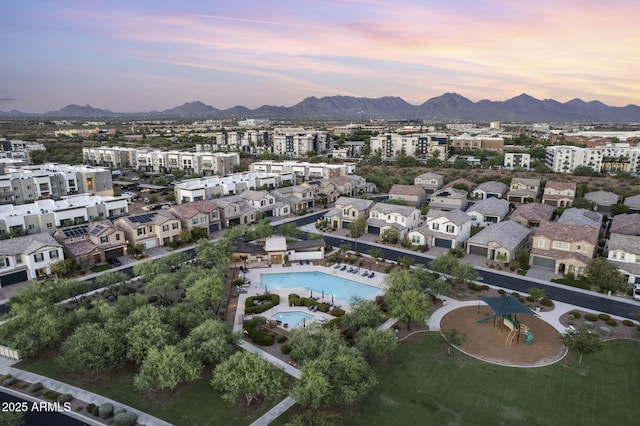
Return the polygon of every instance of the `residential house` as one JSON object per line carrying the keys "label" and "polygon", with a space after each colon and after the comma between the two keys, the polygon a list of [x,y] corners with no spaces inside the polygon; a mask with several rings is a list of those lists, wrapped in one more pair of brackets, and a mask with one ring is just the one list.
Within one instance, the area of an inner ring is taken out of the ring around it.
{"label": "residential house", "polygon": [[615,233],[619,234],[634,235],[640,235],[640,213],[634,213],[632,214],[620,214],[613,217],[611,225],[609,231],[611,234]]}
{"label": "residential house", "polygon": [[476,183],[464,178],[460,178],[452,181],[448,183],[444,186],[444,189],[453,188],[457,189],[458,188],[466,188],[466,191],[469,192],[473,190],[477,185]]}
{"label": "residential house", "polygon": [[61,228],[58,228],[53,235],[58,242],[64,246],[66,257],[71,258],[84,267],[90,267],[96,264],[104,263],[108,260],[126,255],[127,240],[124,231],[115,227],[111,221],[107,220],[85,223],[84,224]]}
{"label": "residential house", "polygon": [[227,228],[232,226],[241,225],[252,224],[256,222],[258,214],[258,211],[253,207],[244,199],[238,195],[234,195],[221,198],[210,200],[220,211],[223,228]]}
{"label": "residential house", "polygon": [[283,187],[272,191],[273,196],[279,201],[289,206],[293,212],[300,212],[314,207],[315,203],[315,191],[310,187],[306,185],[292,185],[294,186]]}
{"label": "residential house", "polygon": [[590,210],[577,208],[570,208],[564,210],[560,217],[557,220],[558,223],[578,225],[590,226],[599,230],[601,228],[603,221],[603,215],[599,213]]}
{"label": "residential house", "polygon": [[595,227],[553,222],[542,222],[537,229],[533,239],[530,260],[531,265],[554,270],[555,274],[566,274],[576,276],[581,276],[585,274],[585,268],[595,255],[598,246],[599,232]]}
{"label": "residential house", "polygon": [[222,230],[221,219],[221,215],[219,210],[210,200],[201,200],[172,206],[168,211],[180,221],[182,229],[190,232],[196,228],[202,228],[205,232],[207,236],[211,237],[212,233]]}
{"label": "residential house", "polygon": [[387,229],[394,228],[398,231],[400,239],[403,239],[407,233],[419,227],[421,223],[421,214],[419,210],[414,207],[383,203],[377,203],[371,208],[367,222],[367,233],[378,235],[382,237]]}
{"label": "residential house", "polygon": [[394,184],[389,191],[389,200],[400,200],[405,201],[407,205],[416,206],[421,206],[425,202],[426,196],[424,189],[418,185],[408,185]]}
{"label": "residential house", "polygon": [[542,204],[547,204],[556,207],[568,207],[572,205],[576,195],[576,184],[573,182],[547,181],[542,196]]}
{"label": "residential house", "polygon": [[424,188],[426,194],[431,194],[442,188],[444,180],[443,176],[432,172],[428,172],[417,176],[414,180],[414,185],[418,185]]}
{"label": "residential house", "polygon": [[408,237],[412,243],[423,246],[431,246],[447,248],[461,247],[470,235],[472,221],[470,216],[460,210],[445,211],[439,210],[429,210],[426,225],[408,233]]}
{"label": "residential house", "polygon": [[632,283],[639,282],[640,278],[640,236],[636,235],[629,235],[613,233],[610,236],[608,248],[608,260],[614,263],[624,275],[628,277],[628,283]]}
{"label": "residential house", "polygon": [[466,212],[472,219],[474,226],[486,227],[493,224],[503,221],[509,212],[510,207],[509,202],[503,199],[487,198],[477,202],[467,209]]}
{"label": "residential house", "polygon": [[292,207],[290,203],[277,200],[275,196],[264,190],[260,191],[249,190],[245,190],[238,195],[255,209],[263,213],[267,217],[286,216],[292,212]]}
{"label": "residential house", "polygon": [[529,229],[513,221],[504,221],[487,227],[476,234],[467,240],[465,245],[468,254],[474,254],[484,256],[489,260],[493,260],[503,262],[510,262],[514,260],[517,252],[522,248],[526,246],[530,233]]}
{"label": "residential house", "polygon": [[449,210],[462,210],[466,209],[468,204],[467,197],[467,192],[463,190],[459,190],[452,188],[444,188],[436,192],[430,196],[429,207],[430,209]]}
{"label": "residential house", "polygon": [[507,194],[507,200],[511,202],[526,203],[536,201],[540,190],[540,179],[533,179],[514,177],[511,182],[509,191]]}
{"label": "residential house", "polygon": [[357,175],[347,175],[345,176],[339,176],[331,178],[330,182],[334,184],[336,189],[341,195],[351,197],[371,193],[376,191],[376,187],[375,184],[366,182],[366,179]]}
{"label": "residential house", "polygon": [[51,265],[59,261],[64,259],[63,247],[48,233],[40,233],[36,234],[4,240],[0,240],[0,288],[26,281],[46,277],[51,275]]}
{"label": "residential house", "polygon": [[629,197],[625,198],[624,203],[624,205],[628,206],[628,212],[631,213],[640,213],[640,195],[636,195]]}
{"label": "residential house", "polygon": [[509,219],[520,224],[521,225],[530,228],[539,226],[542,221],[550,221],[552,218],[554,210],[555,210],[553,206],[536,203],[520,204],[510,215]]}
{"label": "residential house", "polygon": [[334,203],[340,194],[336,189],[335,185],[328,180],[324,179],[318,179],[303,183],[302,186],[305,186],[313,190],[314,194],[315,201],[315,205],[326,205],[330,203]]}
{"label": "residential house", "polygon": [[611,206],[620,202],[620,196],[612,192],[606,191],[595,191],[584,194],[584,198],[594,203],[594,210],[601,212],[607,213],[611,213]]}
{"label": "residential house", "polygon": [[500,198],[504,196],[507,190],[507,185],[502,182],[494,181],[490,181],[482,183],[475,188],[472,192],[472,197],[475,199]]}
{"label": "residential house", "polygon": [[260,264],[258,265],[270,264],[281,265],[287,262],[292,262],[306,260],[311,260],[320,261],[324,259],[325,240],[323,238],[317,239],[298,241],[286,241],[285,237],[277,236],[266,238],[264,246],[260,244],[237,242],[232,255],[232,260],[247,264]]}
{"label": "residential house", "polygon": [[352,198],[348,197],[339,197],[335,203],[335,207],[325,214],[323,218],[327,219],[333,228],[349,229],[349,225],[360,218],[367,219],[374,204],[374,201],[370,200]]}
{"label": "residential house", "polygon": [[119,218],[114,221],[114,225],[118,228],[123,230],[129,242],[133,246],[141,244],[148,249],[166,245],[171,241],[178,241],[179,235],[182,229],[180,220],[168,212],[162,210],[137,215],[133,215]]}

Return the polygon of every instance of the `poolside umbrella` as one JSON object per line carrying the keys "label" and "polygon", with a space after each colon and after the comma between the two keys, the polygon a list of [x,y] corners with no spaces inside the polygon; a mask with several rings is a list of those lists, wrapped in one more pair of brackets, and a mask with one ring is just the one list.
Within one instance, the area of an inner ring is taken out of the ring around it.
{"label": "poolside umbrella", "polygon": [[324,299],[324,290],[322,290],[322,299]]}
{"label": "poolside umbrella", "polygon": [[303,327],[306,327],[306,318],[303,318]]}
{"label": "poolside umbrella", "polygon": [[313,291],[311,288],[310,291],[311,296],[309,297],[313,298]]}
{"label": "poolside umbrella", "polygon": [[334,297],[332,293],[331,300],[332,305],[334,302]]}

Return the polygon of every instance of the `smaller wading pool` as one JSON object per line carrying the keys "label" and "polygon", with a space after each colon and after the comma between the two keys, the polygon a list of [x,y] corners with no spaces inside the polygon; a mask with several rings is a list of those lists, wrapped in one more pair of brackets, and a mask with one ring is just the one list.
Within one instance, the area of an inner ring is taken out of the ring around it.
{"label": "smaller wading pool", "polygon": [[285,312],[276,314],[270,317],[278,321],[282,321],[283,324],[287,324],[291,327],[295,327],[302,326],[304,322],[308,323],[313,317],[313,315],[300,311],[293,311],[289,312]]}

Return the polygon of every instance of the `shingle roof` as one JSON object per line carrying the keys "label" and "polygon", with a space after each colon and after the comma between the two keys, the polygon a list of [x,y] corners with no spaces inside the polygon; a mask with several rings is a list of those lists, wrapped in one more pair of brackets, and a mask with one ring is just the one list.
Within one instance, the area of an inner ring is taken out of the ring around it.
{"label": "shingle roof", "polygon": [[640,194],[635,196],[628,197],[624,200],[624,204],[634,209],[639,209],[640,207]]}
{"label": "shingle roof", "polygon": [[530,231],[529,229],[515,222],[509,221],[504,221],[487,227],[474,236],[467,240],[467,244],[473,244],[485,246],[491,242],[495,242],[506,249],[512,251],[522,243],[522,241],[528,238]]}
{"label": "shingle roof", "polygon": [[574,182],[551,181],[550,181],[547,181],[545,185],[545,190],[547,189],[564,190],[571,190],[575,191],[576,189],[576,183]]}
{"label": "shingle roof", "polygon": [[375,211],[380,212],[385,214],[396,213],[401,215],[407,217],[416,211],[416,207],[398,205],[389,203],[376,203],[371,209],[371,211]]}
{"label": "shingle roof", "polygon": [[509,202],[503,199],[495,198],[489,198],[478,201],[474,205],[467,209],[466,213],[477,212],[485,216],[498,216],[504,218],[508,214],[509,210]]}
{"label": "shingle roof", "polygon": [[511,185],[516,184],[520,184],[528,186],[535,186],[539,187],[540,185],[540,179],[534,179],[526,178],[514,177],[512,180]]}
{"label": "shingle roof", "polygon": [[337,206],[346,206],[350,205],[354,208],[358,210],[365,210],[369,208],[375,202],[371,200],[362,199],[347,197],[339,197],[334,204]]}
{"label": "shingle roof", "polygon": [[614,233],[632,235],[640,235],[640,216],[639,212],[634,214],[622,214],[614,216],[610,229],[610,233]]}
{"label": "shingle roof", "polygon": [[537,222],[546,221],[550,220],[553,214],[554,207],[549,205],[544,205],[537,203],[530,203],[526,204],[521,204],[512,212],[511,217],[522,217],[529,221]]}
{"label": "shingle roof", "polygon": [[620,196],[612,192],[606,191],[595,191],[584,194],[584,198],[597,204],[601,206],[609,206],[618,203]]}
{"label": "shingle roof", "polygon": [[244,199],[248,200],[259,201],[263,199],[268,195],[268,191],[255,191],[253,190],[247,189],[238,195]]}
{"label": "shingle roof", "polygon": [[402,195],[419,196],[424,193],[424,189],[420,186],[414,185],[408,185],[394,184],[389,191],[389,194],[398,195]]}
{"label": "shingle roof", "polygon": [[415,179],[429,180],[434,179],[439,180],[443,179],[443,176],[432,172],[428,172],[417,176]]}
{"label": "shingle roof", "polygon": [[0,240],[0,255],[6,255],[29,254],[33,253],[44,247],[62,247],[62,245],[55,240],[50,234],[45,232],[46,233],[40,233],[4,240]]}
{"label": "shingle roof", "polygon": [[610,235],[609,246],[609,250],[621,250],[627,253],[633,254],[640,255],[640,236],[629,235],[613,233]]}
{"label": "shingle roof", "polygon": [[441,217],[445,217],[448,221],[454,224],[459,226],[463,224],[472,220],[470,216],[466,213],[461,210],[457,209],[455,210],[448,211],[434,210],[430,210],[427,217],[429,222],[434,219]]}
{"label": "shingle roof", "polygon": [[569,208],[564,211],[557,221],[559,223],[565,224],[582,225],[594,227],[598,229],[601,227],[603,219],[603,215],[599,213],[590,210],[577,208]]}
{"label": "shingle roof", "polygon": [[484,182],[477,186],[474,191],[483,191],[489,193],[493,193],[504,194],[507,189],[507,185],[502,182],[494,181],[487,181],[489,182]]}

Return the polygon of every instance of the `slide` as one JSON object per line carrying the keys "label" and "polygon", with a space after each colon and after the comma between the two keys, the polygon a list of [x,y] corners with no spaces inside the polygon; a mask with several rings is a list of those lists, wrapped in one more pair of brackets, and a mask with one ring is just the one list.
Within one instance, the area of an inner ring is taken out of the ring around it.
{"label": "slide", "polygon": [[479,318],[475,321],[478,323],[481,323],[489,320],[495,317],[495,315],[492,315],[490,316]]}
{"label": "slide", "polygon": [[525,333],[525,342],[524,340],[525,345],[529,345],[533,342],[534,336],[531,332],[529,327],[523,325]]}

